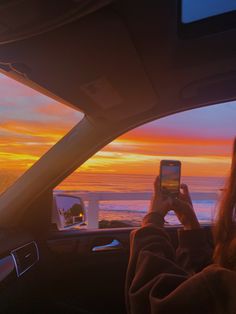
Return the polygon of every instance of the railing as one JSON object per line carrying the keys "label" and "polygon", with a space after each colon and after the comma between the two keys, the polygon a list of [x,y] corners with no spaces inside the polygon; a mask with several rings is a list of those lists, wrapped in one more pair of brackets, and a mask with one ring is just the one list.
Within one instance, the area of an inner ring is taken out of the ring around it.
{"label": "railing", "polygon": [[[99,214],[99,201],[110,201],[114,200],[115,201],[120,200],[124,201],[131,200],[150,200],[152,196],[152,192],[140,192],[142,193],[136,192],[90,192],[68,191],[60,191],[60,193],[70,194],[79,196],[84,200],[82,201],[88,202],[87,218],[88,222],[88,228],[98,228]],[[197,201],[202,200],[217,200],[219,194],[216,192],[192,192],[191,195],[192,199]]]}

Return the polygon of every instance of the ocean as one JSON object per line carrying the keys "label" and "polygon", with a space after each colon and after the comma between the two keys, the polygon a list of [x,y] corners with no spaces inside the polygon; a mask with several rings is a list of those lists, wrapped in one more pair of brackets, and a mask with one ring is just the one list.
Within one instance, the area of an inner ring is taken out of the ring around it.
{"label": "ocean", "polygon": [[[127,193],[151,193],[153,190],[153,184],[155,177],[151,175],[101,174],[81,173],[75,172],[60,184],[56,189],[59,192],[65,192],[69,194],[74,194],[83,196],[87,193],[99,193],[99,195],[105,195],[110,193],[114,194]],[[182,183],[186,183],[188,185],[192,199],[194,208],[198,218],[201,223],[212,222],[214,219],[222,188],[224,188],[225,178],[221,177],[182,177]],[[136,226],[140,225],[142,219],[147,212],[150,205],[150,200],[125,200],[103,200],[99,201],[99,220],[116,220],[125,222]],[[173,212],[171,210],[166,217],[167,224],[179,224],[178,220]],[[86,210],[88,210],[88,202],[85,201]]]}

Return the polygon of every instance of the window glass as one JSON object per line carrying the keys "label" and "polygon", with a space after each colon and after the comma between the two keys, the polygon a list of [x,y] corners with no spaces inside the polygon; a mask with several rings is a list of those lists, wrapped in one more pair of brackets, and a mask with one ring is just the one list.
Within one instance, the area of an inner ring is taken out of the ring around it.
{"label": "window glass", "polygon": [[229,12],[236,10],[236,2],[231,0],[213,0],[215,1],[209,0],[182,0],[182,22],[184,23],[188,23],[196,21],[221,14]]}
{"label": "window glass", "polygon": [[[181,181],[189,185],[190,190],[197,215],[201,223],[212,221],[220,194],[230,167],[232,143],[235,136],[236,102],[231,102],[192,110],[172,115],[141,126],[123,135],[105,147],[67,178],[55,189],[54,193],[68,193],[79,196],[83,199],[88,220],[90,211],[92,216],[91,220],[96,219],[95,212],[99,209],[98,213],[99,227],[116,227],[135,226],[139,225],[143,216],[147,213],[152,193],[154,180],[159,171],[159,164],[161,160],[180,160],[182,164],[182,174]],[[171,224],[178,222],[174,213],[170,212],[167,217],[167,221]]]}
{"label": "window glass", "polygon": [[53,145],[73,127],[82,118],[82,114],[54,100],[49,98],[22,84],[1,74],[0,75],[0,163],[1,167],[0,172],[0,195],[22,174],[46,152]]}

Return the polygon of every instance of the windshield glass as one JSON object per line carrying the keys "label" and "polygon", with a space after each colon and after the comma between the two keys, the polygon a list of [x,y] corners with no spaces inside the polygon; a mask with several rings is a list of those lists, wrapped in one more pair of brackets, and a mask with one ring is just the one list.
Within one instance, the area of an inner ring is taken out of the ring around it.
{"label": "windshield glass", "polygon": [[82,119],[83,114],[56,101],[12,79],[0,74],[0,166],[0,195],[21,175],[30,167],[47,151],[76,124]]}

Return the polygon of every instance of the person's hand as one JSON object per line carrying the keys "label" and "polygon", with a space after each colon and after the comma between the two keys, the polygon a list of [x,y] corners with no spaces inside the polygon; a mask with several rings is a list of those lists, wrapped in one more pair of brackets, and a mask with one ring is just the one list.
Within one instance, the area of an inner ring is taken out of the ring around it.
{"label": "person's hand", "polygon": [[151,202],[151,205],[149,209],[149,212],[158,212],[164,218],[168,211],[171,210],[172,206],[172,201],[171,197],[166,194],[160,191],[159,176],[157,176],[154,183],[154,194],[153,198]]}
{"label": "person's hand", "polygon": [[199,229],[200,227],[198,220],[194,211],[191,199],[188,188],[186,184],[181,184],[181,188],[182,192],[180,190],[179,196],[173,200],[173,210],[175,211],[176,215],[179,220],[183,225],[185,230]]}

